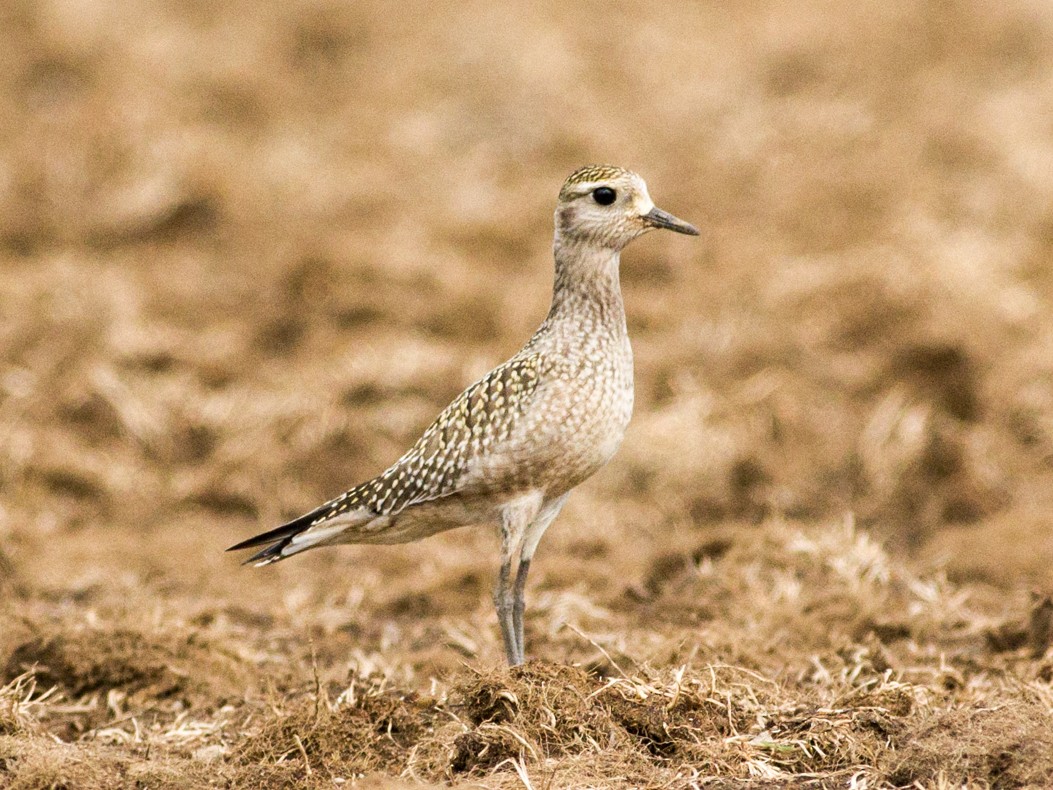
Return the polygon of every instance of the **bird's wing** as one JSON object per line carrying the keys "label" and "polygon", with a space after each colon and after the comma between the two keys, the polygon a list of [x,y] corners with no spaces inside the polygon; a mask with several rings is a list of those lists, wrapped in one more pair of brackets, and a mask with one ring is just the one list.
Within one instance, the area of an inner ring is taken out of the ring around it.
{"label": "bird's wing", "polygon": [[[285,524],[235,545],[229,551],[271,544],[248,560],[260,564],[277,561],[324,538],[330,521],[335,525],[352,521],[362,523],[384,516],[394,515],[409,506],[446,497],[478,482],[473,479],[485,465],[488,454],[495,452],[509,436],[515,424],[534,398],[540,378],[542,358],[539,353],[524,353],[499,366],[461,393],[439,416],[407,453],[377,477],[353,488],[336,498]],[[318,535],[309,543],[303,535]],[[303,546],[290,545],[302,540]]]}
{"label": "bird's wing", "polygon": [[393,515],[408,506],[438,499],[458,492],[471,482],[472,470],[509,437],[515,424],[534,398],[540,376],[541,354],[532,353],[518,356],[499,366],[470,386],[448,405],[407,453],[377,477],[352,489],[330,503],[332,509],[321,517],[325,520],[347,510],[365,507],[378,515]]}

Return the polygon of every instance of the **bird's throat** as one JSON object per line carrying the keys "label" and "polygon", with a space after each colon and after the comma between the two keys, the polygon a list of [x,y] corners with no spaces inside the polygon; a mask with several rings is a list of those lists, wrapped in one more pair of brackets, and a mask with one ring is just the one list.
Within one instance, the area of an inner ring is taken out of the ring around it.
{"label": "bird's throat", "polygon": [[620,252],[611,249],[583,243],[569,243],[557,238],[554,246],[555,272],[552,306],[549,317],[579,315],[613,323],[618,328],[624,328],[625,317],[619,278]]}

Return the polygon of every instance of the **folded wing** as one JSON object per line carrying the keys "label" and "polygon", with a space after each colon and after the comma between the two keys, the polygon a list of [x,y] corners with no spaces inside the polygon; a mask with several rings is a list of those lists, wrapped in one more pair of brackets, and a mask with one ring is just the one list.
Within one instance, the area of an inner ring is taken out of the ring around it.
{"label": "folded wing", "polygon": [[262,566],[323,543],[336,542],[339,533],[357,529],[374,531],[402,511],[417,504],[434,501],[486,482],[474,478],[485,474],[487,456],[499,451],[508,440],[518,420],[535,396],[540,375],[541,356],[535,352],[517,356],[493,370],[462,393],[445,409],[408,452],[380,475],[353,488],[336,498],[285,524],[230,547],[228,551],[267,546],[246,561]]}

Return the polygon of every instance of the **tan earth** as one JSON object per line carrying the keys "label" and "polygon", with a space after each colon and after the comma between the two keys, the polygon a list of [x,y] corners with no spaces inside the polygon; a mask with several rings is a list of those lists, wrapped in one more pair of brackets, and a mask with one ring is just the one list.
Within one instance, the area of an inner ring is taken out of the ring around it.
{"label": "tan earth", "polygon": [[[0,13],[0,788],[396,787],[441,786],[499,788],[1053,787],[1053,69],[1053,7],[1045,0],[982,2],[484,3],[6,0]],[[659,205],[703,229],[701,240],[653,234],[625,252],[622,277],[637,361],[637,413],[615,461],[578,491],[540,546],[529,589],[526,667],[506,670],[490,598],[497,542],[489,530],[460,531],[403,547],[327,549],[256,571],[222,549],[317,504],[388,465],[464,385],[516,350],[546,314],[551,284],[551,215],[559,185],[574,167],[595,160],[640,171]]]}

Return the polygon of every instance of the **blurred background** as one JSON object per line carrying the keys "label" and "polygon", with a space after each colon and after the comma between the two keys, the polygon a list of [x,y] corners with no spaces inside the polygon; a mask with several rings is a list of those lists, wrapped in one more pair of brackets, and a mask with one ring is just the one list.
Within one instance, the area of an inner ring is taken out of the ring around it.
{"label": "blurred background", "polygon": [[643,15],[630,4],[458,4],[133,2],[11,0],[0,10],[0,473],[3,552],[33,568],[41,556],[56,574],[99,553],[129,553],[139,565],[162,544],[188,563],[227,564],[218,551],[234,540],[313,505],[387,466],[463,385],[516,350],[545,314],[551,286],[551,213],[561,181],[582,162],[615,162],[640,171],[659,204],[705,229],[700,242],[652,235],[624,255],[624,289],[637,357],[638,407],[618,461],[573,499],[561,540],[668,540],[721,523],[840,518],[846,512],[906,550],[944,556],[955,574],[1005,581],[1053,579],[1053,7],[1044,2],[893,2],[851,10],[840,3],[670,3]]}
{"label": "blurred background", "polygon": [[[349,664],[422,684],[471,663],[502,660],[488,593],[496,560],[492,534],[469,530],[402,547],[333,549],[253,572],[222,549],[308,509],[389,465],[463,386],[517,350],[545,315],[550,297],[552,213],[561,182],[581,163],[610,161],[641,173],[658,205],[702,228],[700,240],[653,233],[623,255],[623,286],[636,357],[637,412],[619,455],[576,493],[542,544],[531,578],[530,654],[604,665],[597,648],[660,666],[727,661],[790,680],[772,710],[787,710],[817,667],[879,651],[868,672],[924,663],[937,697],[1030,637],[981,630],[1030,607],[1029,591],[1053,588],[1053,12],[1048,0],[903,0],[856,4],[820,0],[713,2],[456,3],[205,0],[5,0],[0,6],[0,594],[0,684],[37,663],[71,700],[95,693],[93,705],[52,710],[49,731],[67,739],[117,720],[114,738],[134,741],[121,704],[178,724],[185,709],[220,711],[252,682],[297,685],[312,672],[343,680]],[[826,529],[848,519],[860,532],[808,541],[794,530]],[[1031,648],[1039,656],[1052,638],[1032,623]],[[132,695],[108,708],[98,700],[106,689]],[[937,581],[904,583],[899,567]]]}

